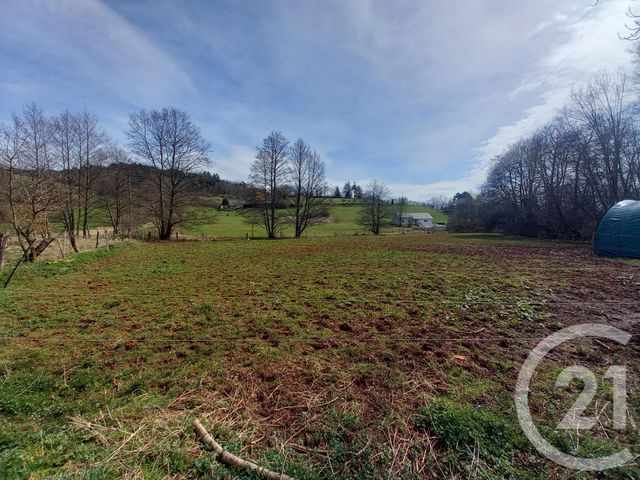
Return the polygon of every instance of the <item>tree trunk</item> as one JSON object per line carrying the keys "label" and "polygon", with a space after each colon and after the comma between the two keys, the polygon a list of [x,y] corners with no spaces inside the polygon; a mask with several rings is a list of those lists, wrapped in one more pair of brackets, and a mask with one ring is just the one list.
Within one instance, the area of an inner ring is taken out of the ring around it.
{"label": "tree trunk", "polygon": [[30,263],[35,263],[36,260],[57,237],[58,236],[51,236],[44,238],[35,246],[35,240],[31,242],[28,248],[25,256],[25,260]]}
{"label": "tree trunk", "polygon": [[10,237],[8,234],[0,233],[0,273],[1,275],[4,269],[5,261],[6,248],[7,249]]}
{"label": "tree trunk", "polygon": [[69,237],[70,244],[74,252],[77,253],[79,252],[75,233],[75,219],[73,209],[73,205],[66,214],[63,211],[63,219],[67,233]]}
{"label": "tree trunk", "polygon": [[173,226],[171,223],[167,223],[162,227],[158,229],[159,235],[159,240],[171,240],[171,236],[173,231]]}
{"label": "tree trunk", "polygon": [[67,231],[69,238],[71,247],[75,253],[78,253],[79,251],[75,234],[73,227],[72,227]]}

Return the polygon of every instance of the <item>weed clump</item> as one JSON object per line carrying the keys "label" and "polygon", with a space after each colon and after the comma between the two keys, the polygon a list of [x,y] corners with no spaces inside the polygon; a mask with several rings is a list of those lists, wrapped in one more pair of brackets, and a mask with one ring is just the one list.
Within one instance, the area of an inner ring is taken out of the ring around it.
{"label": "weed clump", "polygon": [[[450,473],[459,472],[462,465],[483,465],[483,478],[502,478],[515,474],[512,462],[516,451],[527,450],[527,445],[514,424],[505,417],[480,406],[457,403],[445,397],[433,401],[419,411],[416,421],[416,427],[434,434],[448,451],[446,461]],[[475,472],[465,472],[470,475]]]}

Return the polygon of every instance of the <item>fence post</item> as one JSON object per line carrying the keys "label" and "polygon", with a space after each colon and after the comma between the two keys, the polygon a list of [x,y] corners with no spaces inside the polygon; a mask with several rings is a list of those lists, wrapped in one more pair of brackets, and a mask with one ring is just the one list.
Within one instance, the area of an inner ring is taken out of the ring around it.
{"label": "fence post", "polygon": [[[66,245],[67,237],[68,233],[66,232],[62,234],[61,251],[63,260],[65,257],[66,259]],[[1,267],[0,270],[1,272]]]}
{"label": "fence post", "polygon": [[4,268],[6,251],[8,247],[10,238],[8,234],[0,233],[0,274],[3,272]]}
{"label": "fence post", "polygon": [[99,243],[100,233],[98,230],[96,233],[96,243],[95,248],[97,249],[99,247]]}

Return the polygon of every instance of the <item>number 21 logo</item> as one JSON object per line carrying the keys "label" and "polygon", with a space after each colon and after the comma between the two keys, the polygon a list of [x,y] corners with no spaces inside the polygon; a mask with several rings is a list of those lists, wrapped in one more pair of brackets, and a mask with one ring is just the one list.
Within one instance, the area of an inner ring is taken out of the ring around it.
{"label": "number 21 logo", "polygon": [[[549,459],[567,468],[583,471],[601,471],[621,466],[636,458],[628,447],[610,455],[597,458],[584,458],[571,455],[560,450],[546,440],[540,433],[534,422],[529,406],[529,394],[531,380],[539,363],[555,348],[566,342],[582,338],[604,338],[626,346],[632,335],[612,326],[599,324],[581,324],[565,328],[545,338],[530,352],[521,369],[517,380],[515,400],[518,419],[524,433],[537,450]],[[556,380],[556,387],[568,387],[574,378],[583,382],[582,391],[556,428],[564,430],[583,430],[593,428],[598,421],[598,416],[583,416],[585,411],[594,399],[598,388],[596,376],[591,370],[582,366],[571,366],[564,369]],[[612,380],[613,386],[613,428],[624,431],[627,425],[626,366],[611,366],[603,376]]]}
{"label": "number 21 logo", "polygon": [[[597,416],[581,416],[596,396],[598,385],[595,374],[587,368],[582,366],[572,366],[566,368],[561,372],[556,381],[556,387],[568,387],[573,379],[579,379],[583,384],[583,389],[572,406],[558,425],[557,429],[570,430],[588,430],[594,427],[598,421]],[[613,429],[625,431],[627,424],[626,366],[612,366],[604,373],[604,378],[612,379],[613,385]]]}

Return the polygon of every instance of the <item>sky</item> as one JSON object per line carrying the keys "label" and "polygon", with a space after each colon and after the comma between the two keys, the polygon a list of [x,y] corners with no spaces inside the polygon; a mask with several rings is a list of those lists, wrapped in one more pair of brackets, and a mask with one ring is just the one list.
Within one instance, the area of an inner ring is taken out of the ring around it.
{"label": "sky", "polygon": [[129,113],[139,110],[173,106],[186,110],[213,146],[211,169],[225,179],[246,180],[256,147],[271,130],[278,130],[293,140],[301,136],[326,159],[328,181],[335,186],[351,180],[363,185],[375,178],[385,183],[393,193],[418,201],[481,187],[491,160],[507,146],[552,119],[567,99],[573,84],[584,82],[601,69],[632,68],[629,42],[619,38],[631,20],[625,15],[630,7],[640,7],[629,0],[527,0],[317,0],[191,0],[0,0],[0,121],[6,121],[27,102],[35,101],[53,115],[64,109],[92,111],[115,141],[125,144]]}

